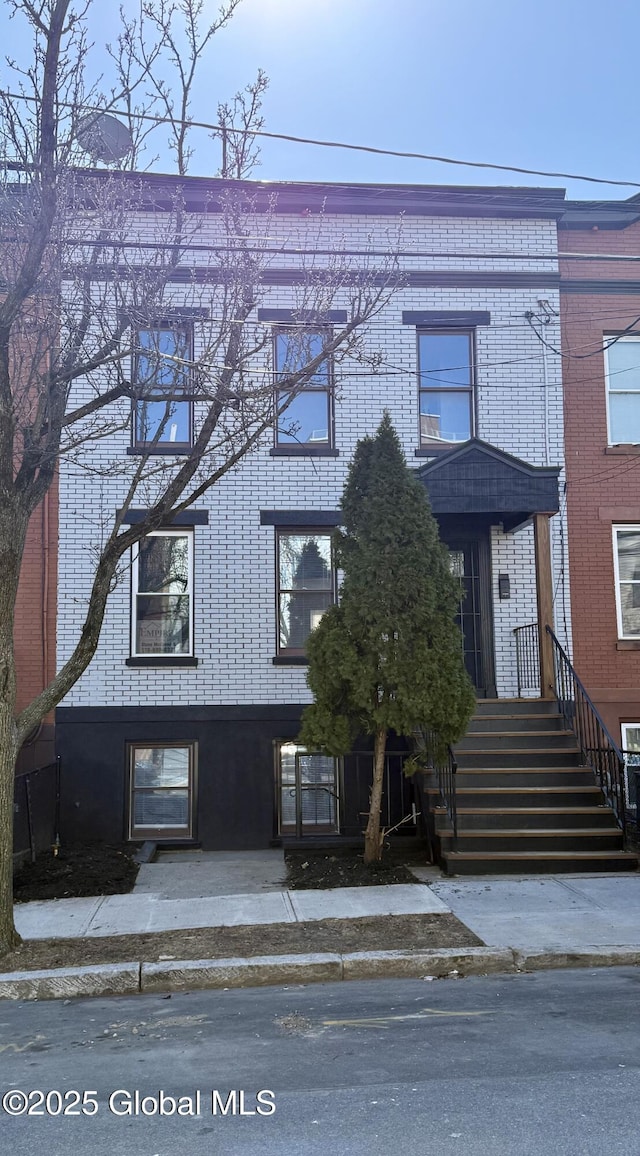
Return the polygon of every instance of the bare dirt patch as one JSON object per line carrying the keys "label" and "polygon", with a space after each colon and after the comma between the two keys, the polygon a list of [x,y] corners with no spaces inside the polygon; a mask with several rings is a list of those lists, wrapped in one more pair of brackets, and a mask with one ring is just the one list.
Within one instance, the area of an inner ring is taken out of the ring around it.
{"label": "bare dirt patch", "polygon": [[29,940],[10,953],[0,956],[0,972],[120,962],[157,962],[163,959],[208,959],[317,952],[344,952],[400,949],[407,950],[457,948],[481,945],[482,941],[451,914],[372,917],[287,924],[278,924],[172,931],[100,938]]}
{"label": "bare dirt patch", "polygon": [[376,886],[390,884],[415,884],[419,882],[406,865],[407,854],[400,851],[388,850],[380,862],[365,866],[362,852],[338,849],[330,852],[309,852],[302,850],[289,851],[284,855],[287,869],[287,887],[291,889],[331,889],[345,887]]}
{"label": "bare dirt patch", "polygon": [[122,894],[132,891],[140,865],[133,858],[132,848],[126,845],[93,843],[63,845],[56,856],[51,853],[41,854],[35,863],[24,864],[14,878],[14,902]]}

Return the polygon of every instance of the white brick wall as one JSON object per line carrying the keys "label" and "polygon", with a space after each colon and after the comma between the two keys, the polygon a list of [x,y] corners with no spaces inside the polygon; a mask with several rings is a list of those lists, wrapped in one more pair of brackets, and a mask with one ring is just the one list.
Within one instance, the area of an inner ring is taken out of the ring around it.
{"label": "white brick wall", "polygon": [[[276,639],[275,589],[275,530],[260,525],[260,509],[306,509],[310,510],[337,508],[350,458],[359,437],[373,432],[388,407],[411,466],[418,466],[418,402],[415,328],[401,323],[402,310],[489,310],[492,325],[477,330],[477,436],[536,465],[563,463],[562,397],[559,359],[550,353],[547,359],[547,450],[545,446],[545,392],[541,345],[524,318],[544,298],[558,310],[557,290],[529,288],[402,288],[370,325],[367,346],[385,352],[379,375],[361,374],[355,364],[346,363],[337,372],[336,427],[337,458],[270,458],[270,436],[196,505],[209,511],[209,525],[195,527],[195,647],[198,669],[128,668],[130,628],[130,577],[126,565],[109,603],[99,647],[92,665],[64,701],[66,706],[272,704],[308,701],[304,668],[273,667]],[[60,476],[60,526],[58,663],[66,661],[82,627],[95,551],[126,489],[126,478],[139,460],[126,455],[128,402],[112,407],[123,426],[111,436],[88,446],[83,462],[62,461]],[[540,272],[557,270],[554,221],[406,217],[402,226],[403,266],[410,269]],[[492,542],[497,677],[500,695],[515,694],[513,627],[536,619],[532,536],[529,530],[509,536],[494,528]],[[388,247],[398,227],[392,218],[344,216],[324,219],[318,235],[318,221],[276,216],[269,221],[269,243],[286,242],[289,247]],[[300,301],[296,287],[266,288],[261,307],[292,308]],[[198,226],[198,243],[220,237],[220,218],[209,217]],[[164,298],[173,305],[194,304],[194,291],[174,284]],[[561,597],[560,533],[553,527],[554,583]],[[140,237],[153,238],[163,221],[150,214],[139,218]],[[497,601],[497,574],[510,573],[512,594],[509,601]],[[215,290],[196,288],[197,302],[216,308]],[[116,462],[122,467],[121,475],[98,476],[95,469]],[[90,383],[79,382],[73,402],[90,397]],[[275,255],[272,264],[293,268],[295,258]],[[550,324],[544,334],[552,344],[559,343],[558,327]],[[347,307],[349,295],[343,290],[332,303],[333,308]],[[193,264],[206,262],[206,254],[194,253]],[[263,357],[255,372],[269,368]],[[134,506],[149,504],[138,497]]]}

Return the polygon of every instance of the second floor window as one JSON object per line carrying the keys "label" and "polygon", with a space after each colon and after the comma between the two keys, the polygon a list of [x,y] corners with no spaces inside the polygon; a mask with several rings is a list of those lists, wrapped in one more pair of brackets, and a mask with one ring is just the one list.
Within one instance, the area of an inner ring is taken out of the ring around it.
{"label": "second floor window", "polygon": [[[289,447],[304,446],[332,448],[332,410],[331,369],[329,360],[324,360],[306,384],[293,397],[278,422],[276,430],[276,445]],[[301,370],[319,355],[330,336],[329,330],[277,330],[274,342],[274,355],[276,379],[276,402],[279,408],[286,403],[290,395],[286,388],[280,387],[283,380]]]}
{"label": "second floor window", "polygon": [[608,445],[640,443],[640,337],[630,337],[619,338],[605,350],[606,379],[607,385]]}
{"label": "second floor window", "polygon": [[473,387],[474,381],[472,332],[430,331],[418,333],[420,433],[420,446],[428,447],[444,443],[457,443],[467,441],[473,434]]}
{"label": "second floor window", "polygon": [[132,655],[188,656],[193,654],[193,535],[177,529],[150,533],[133,549],[132,570]]}
{"label": "second floor window", "polygon": [[188,397],[190,378],[189,363],[192,357],[191,334],[186,326],[170,326],[137,330],[137,342],[133,370],[134,383],[139,395],[133,410],[133,433],[134,447],[157,449],[163,452],[188,448],[192,443],[192,404]]}
{"label": "second floor window", "polygon": [[281,532],[278,537],[278,653],[303,655],[308,636],[318,624],[323,614],[335,601],[335,575],[332,558],[331,535],[310,531]]}

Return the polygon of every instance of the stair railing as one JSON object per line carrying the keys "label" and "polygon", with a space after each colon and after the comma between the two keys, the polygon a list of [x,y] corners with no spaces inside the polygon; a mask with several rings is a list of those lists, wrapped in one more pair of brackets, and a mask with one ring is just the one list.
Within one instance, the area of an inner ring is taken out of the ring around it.
{"label": "stair railing", "polygon": [[539,692],[540,688],[540,672],[538,623],[536,622],[516,627],[513,631],[516,647],[517,697],[522,697],[523,690]]}
{"label": "stair railing", "polygon": [[441,804],[444,808],[450,822],[454,847],[457,839],[457,810],[456,783],[457,765],[451,744],[443,744],[435,731],[427,730],[421,730],[422,753],[425,759],[426,768],[435,774]]}
{"label": "stair railing", "polygon": [[625,831],[626,817],[625,761],[622,752],[612,737],[561,645],[551,628],[547,625],[546,630],[551,639],[553,651],[555,692],[558,708],[566,724],[574,733],[585,761],[594,771],[605,799],[611,807],[621,829]]}

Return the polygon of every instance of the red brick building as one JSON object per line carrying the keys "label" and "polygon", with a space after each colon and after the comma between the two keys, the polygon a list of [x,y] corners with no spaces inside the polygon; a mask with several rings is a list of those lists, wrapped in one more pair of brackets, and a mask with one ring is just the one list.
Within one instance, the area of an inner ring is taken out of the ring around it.
{"label": "red brick building", "polygon": [[569,203],[559,228],[568,528],[574,665],[616,741],[628,750],[640,749],[640,198],[621,202]]}
{"label": "red brick building", "polygon": [[[57,483],[54,484],[41,505],[33,515],[29,525],[16,606],[14,633],[17,676],[17,709],[21,710],[45,687],[55,674],[56,662],[57,543],[58,539],[58,504]],[[29,770],[50,762],[54,755],[53,715],[50,715],[25,745],[20,755],[19,766],[20,770]]]}

